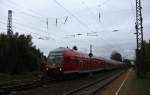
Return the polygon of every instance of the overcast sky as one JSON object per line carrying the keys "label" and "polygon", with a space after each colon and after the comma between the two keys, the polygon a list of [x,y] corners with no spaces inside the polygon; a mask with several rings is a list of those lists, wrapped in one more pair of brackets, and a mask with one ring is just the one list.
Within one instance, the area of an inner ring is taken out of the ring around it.
{"label": "overcast sky", "polygon": [[[112,51],[117,51],[121,53],[123,57],[133,59],[135,51],[136,45],[136,36],[134,35],[135,31],[135,0],[0,0],[0,32],[6,32],[8,10],[11,9],[13,12],[13,31],[16,32],[28,34],[32,34],[34,45],[41,49],[42,53],[43,51],[46,56],[52,49],[59,47],[68,47],[72,48],[72,46],[76,45],[80,51],[84,52],[89,53],[89,48],[90,44],[93,45],[93,53],[98,56],[109,57]],[[150,29],[150,0],[142,0],[143,9],[142,9],[144,21],[144,39],[148,40],[150,38],[150,34],[148,30]],[[57,18],[57,24],[55,23]]]}

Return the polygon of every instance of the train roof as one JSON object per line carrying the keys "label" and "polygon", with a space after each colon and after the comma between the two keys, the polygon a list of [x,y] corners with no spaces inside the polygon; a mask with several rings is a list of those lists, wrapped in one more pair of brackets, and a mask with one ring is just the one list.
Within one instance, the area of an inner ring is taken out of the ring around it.
{"label": "train roof", "polygon": [[118,64],[122,64],[123,62],[118,61],[106,58],[100,57],[94,57],[97,59],[106,61],[108,63]]}
{"label": "train roof", "polygon": [[79,51],[76,51],[72,49],[63,47],[58,47],[60,48],[57,48],[51,51],[50,53],[57,52],[62,52],[62,53],[66,51],[70,51],[78,53],[80,56],[81,57],[89,58],[87,57],[89,57],[88,54],[83,53]]}
{"label": "train roof", "polygon": [[68,50],[72,50],[73,49],[62,47],[58,47],[60,48],[57,48],[51,51],[52,52],[63,52]]}

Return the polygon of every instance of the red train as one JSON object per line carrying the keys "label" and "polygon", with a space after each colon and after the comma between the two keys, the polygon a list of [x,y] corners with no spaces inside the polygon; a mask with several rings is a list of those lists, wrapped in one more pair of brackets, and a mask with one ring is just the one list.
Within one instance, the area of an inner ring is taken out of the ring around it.
{"label": "red train", "polygon": [[116,61],[112,60],[105,59],[100,57],[98,57],[92,56],[90,59],[89,55],[83,53],[67,48],[59,47],[61,48],[58,48],[50,52],[48,56],[48,63],[46,67],[47,72],[50,73],[61,74],[65,74],[82,73],[89,73],[98,71],[105,70],[115,69],[123,67],[123,63],[121,62]]}

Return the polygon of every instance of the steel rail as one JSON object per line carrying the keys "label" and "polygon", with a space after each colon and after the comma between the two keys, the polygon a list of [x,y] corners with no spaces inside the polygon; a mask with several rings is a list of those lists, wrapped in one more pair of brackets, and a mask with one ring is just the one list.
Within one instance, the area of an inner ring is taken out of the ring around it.
{"label": "steel rail", "polygon": [[104,77],[96,81],[92,82],[88,84],[86,84],[78,88],[72,90],[62,95],[94,95],[92,94],[96,93],[96,91],[100,89],[101,88],[102,88],[114,80],[121,75],[124,71],[122,71],[118,73],[117,71],[117,74],[112,73],[107,75],[107,76]]}

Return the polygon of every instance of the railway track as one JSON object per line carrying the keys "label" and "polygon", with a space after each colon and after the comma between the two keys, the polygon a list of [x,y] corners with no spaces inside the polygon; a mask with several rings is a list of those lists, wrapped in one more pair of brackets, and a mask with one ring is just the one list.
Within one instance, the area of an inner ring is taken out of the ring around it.
{"label": "railway track", "polygon": [[[1,87],[0,85],[0,95],[5,95],[13,93],[13,95],[27,95],[31,93],[33,94],[31,95],[82,95],[93,95],[91,94],[87,94],[93,92],[97,89],[91,90],[93,89],[88,87],[99,88],[99,86],[94,86],[96,84],[101,84],[101,86],[103,81],[111,78],[109,77],[114,75],[118,76],[115,74],[122,74],[117,72],[122,72],[119,70],[115,71],[111,71],[105,72],[105,71],[95,75],[91,76],[83,77],[84,78],[80,77],[75,79],[59,80],[56,81],[56,80],[37,81],[34,81],[26,83],[21,83],[17,85],[3,86]],[[105,85],[107,84],[105,83],[104,83]],[[58,90],[59,88],[59,92]]]}
{"label": "railway track", "polygon": [[100,79],[90,83],[82,86],[78,88],[74,89],[63,94],[64,95],[94,95],[96,92],[97,91],[101,88],[102,88],[108,84],[121,75],[124,71],[121,71],[121,72],[114,74],[115,73],[109,74],[106,76]]}
{"label": "railway track", "polygon": [[10,85],[6,84],[7,85],[1,85],[0,88],[0,95],[10,94],[8,93],[12,92],[19,91],[31,89],[32,87],[32,89],[38,87],[39,87],[45,84],[56,81],[55,79],[51,79],[49,80],[45,80],[41,81],[39,80],[35,80],[28,82],[23,82]]}

